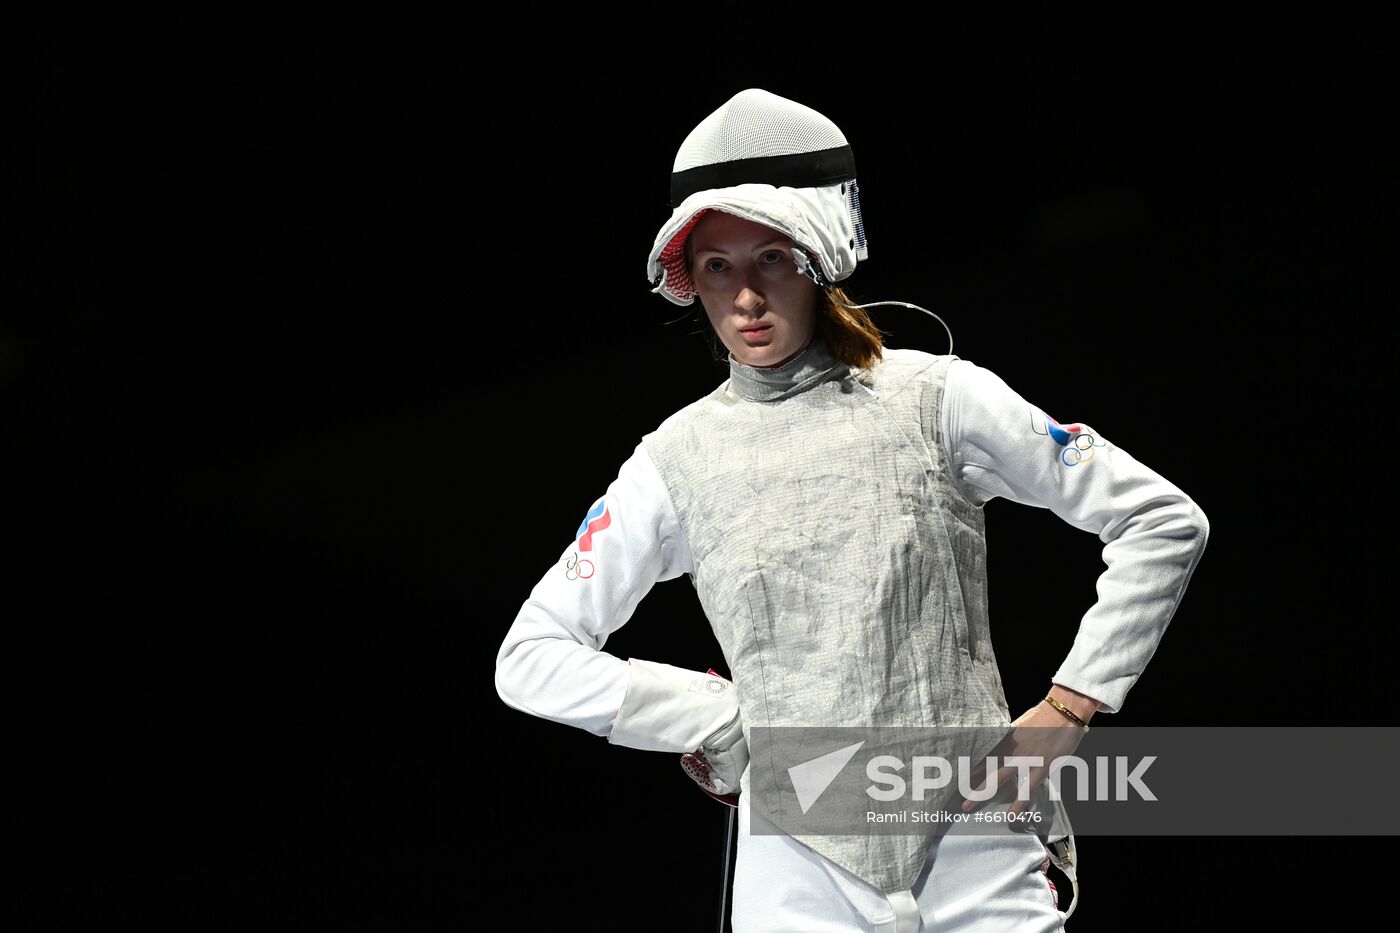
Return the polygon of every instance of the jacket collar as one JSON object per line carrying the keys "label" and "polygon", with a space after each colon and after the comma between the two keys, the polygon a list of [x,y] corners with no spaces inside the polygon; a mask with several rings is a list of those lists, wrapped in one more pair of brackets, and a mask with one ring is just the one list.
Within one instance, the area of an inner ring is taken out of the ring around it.
{"label": "jacket collar", "polygon": [[730,386],[738,395],[753,401],[775,401],[801,392],[826,380],[843,376],[850,370],[847,365],[834,357],[820,333],[815,333],[807,347],[785,363],[776,367],[754,367],[738,362],[730,352],[728,359],[730,370]]}

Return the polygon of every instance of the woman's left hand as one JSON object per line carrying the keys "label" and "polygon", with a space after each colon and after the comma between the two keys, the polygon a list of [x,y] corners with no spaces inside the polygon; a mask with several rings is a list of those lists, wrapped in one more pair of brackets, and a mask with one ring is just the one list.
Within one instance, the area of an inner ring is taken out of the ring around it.
{"label": "woman's left hand", "polygon": [[[1011,724],[1011,732],[988,753],[987,758],[995,757],[999,766],[994,774],[988,779],[985,760],[973,769],[969,781],[974,796],[980,796],[995,780],[996,792],[986,800],[964,798],[961,808],[962,812],[970,812],[990,802],[1013,800],[1008,809],[1009,813],[1020,814],[1030,807],[1050,770],[1050,765],[1058,758],[1072,754],[1082,741],[1085,730],[1047,702],[1042,701],[1024,713]],[[1038,765],[1003,764],[1007,757],[1024,756],[1040,759]],[[1086,722],[1097,702],[1075,693],[1073,697],[1087,699],[1090,706],[1077,705],[1089,715],[1080,715]],[[1062,695],[1055,697],[1063,702],[1073,700],[1071,696]],[[1018,777],[1024,769],[1027,778],[1018,784]]]}

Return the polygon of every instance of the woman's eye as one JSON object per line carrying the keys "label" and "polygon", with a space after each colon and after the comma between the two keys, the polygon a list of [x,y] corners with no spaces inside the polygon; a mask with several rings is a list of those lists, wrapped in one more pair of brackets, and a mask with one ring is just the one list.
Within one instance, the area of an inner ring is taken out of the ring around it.
{"label": "woman's eye", "polygon": [[781,261],[783,257],[782,253],[775,250],[765,254],[765,260],[767,260],[770,265]]}
{"label": "woman's eye", "polygon": [[722,268],[716,268],[716,264],[718,264],[722,267],[722,261],[715,259],[713,259],[706,262],[705,269],[710,272],[718,272],[722,271]]}

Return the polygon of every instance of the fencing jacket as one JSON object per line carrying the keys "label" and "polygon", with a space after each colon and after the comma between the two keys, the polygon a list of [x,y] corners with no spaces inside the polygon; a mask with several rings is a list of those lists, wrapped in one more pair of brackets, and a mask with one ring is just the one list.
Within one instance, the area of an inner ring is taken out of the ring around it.
{"label": "fencing jacket", "polygon": [[[1011,720],[992,648],[988,616],[983,505],[996,496],[1045,509],[1105,542],[1097,602],[1083,616],[1071,650],[1051,680],[1099,700],[1101,712],[1117,712],[1158,645],[1203,552],[1209,527],[1203,512],[1186,494],[1085,423],[1060,423],[1018,395],[997,375],[960,357],[889,348],[871,369],[853,369],[836,359],[819,336],[782,367],[754,368],[730,359],[730,378],[644,436],[603,497],[597,499],[561,556],[525,602],[498,652],[496,682],[501,699],[515,708],[611,738],[622,706],[668,699],[634,665],[600,650],[656,582],[689,574],[731,672],[746,730],[754,726],[1001,725]],[[886,893],[907,892],[922,870],[927,848],[908,835],[802,837],[802,843]],[[693,750],[695,734],[678,737],[674,750]]]}

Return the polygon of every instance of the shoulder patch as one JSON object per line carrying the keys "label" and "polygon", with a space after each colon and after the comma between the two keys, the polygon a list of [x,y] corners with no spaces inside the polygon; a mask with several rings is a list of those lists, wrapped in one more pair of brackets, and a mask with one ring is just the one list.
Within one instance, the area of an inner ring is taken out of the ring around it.
{"label": "shoulder patch", "polygon": [[609,527],[611,519],[605,498],[598,501],[589,511],[576,532],[580,550],[587,551],[592,550],[592,539],[593,535]]}
{"label": "shoulder patch", "polygon": [[593,553],[593,536],[611,525],[611,517],[606,498],[601,498],[588,512],[575,534],[577,540],[578,550],[571,553],[564,561],[564,570],[566,578],[570,580],[589,579],[594,575],[596,566],[593,561],[580,556],[580,552]]}
{"label": "shoulder patch", "polygon": [[1062,424],[1046,413],[1028,403],[1031,427],[1033,433],[1051,438],[1061,448],[1060,459],[1065,466],[1073,467],[1091,461],[1097,448],[1107,446],[1105,442],[1095,437],[1083,423]]}

